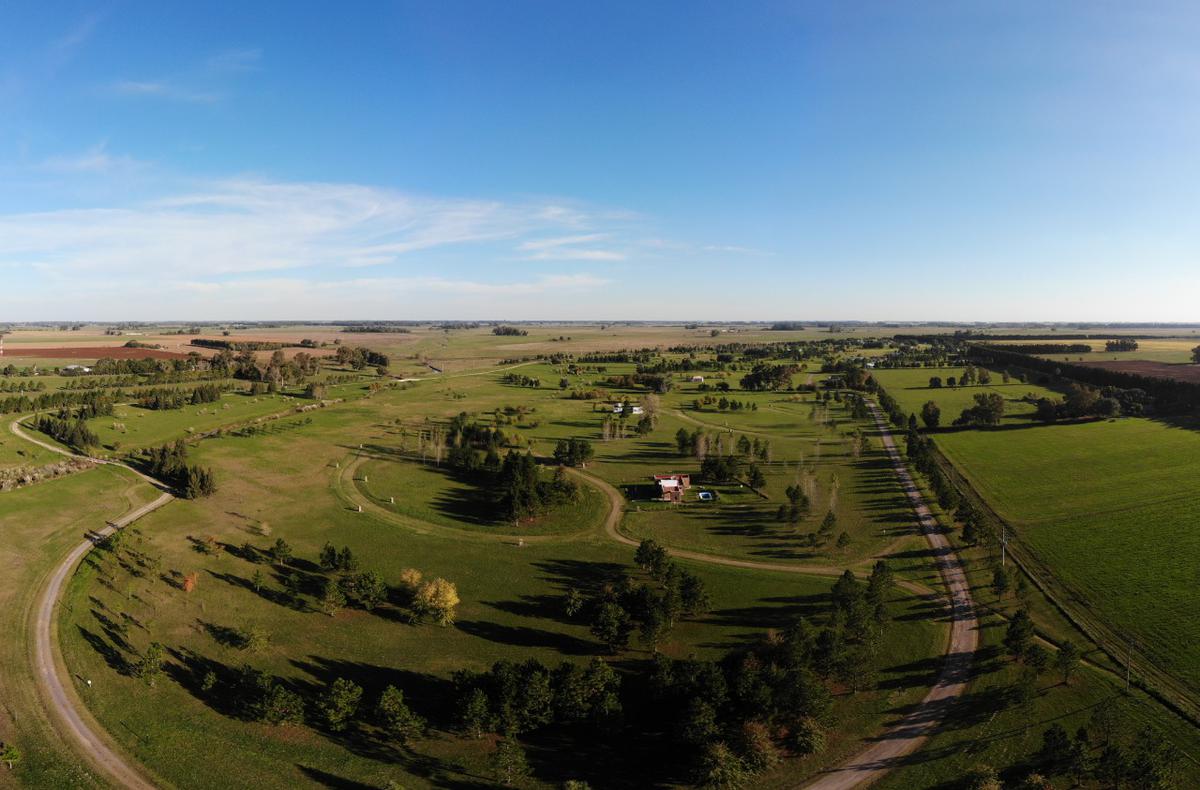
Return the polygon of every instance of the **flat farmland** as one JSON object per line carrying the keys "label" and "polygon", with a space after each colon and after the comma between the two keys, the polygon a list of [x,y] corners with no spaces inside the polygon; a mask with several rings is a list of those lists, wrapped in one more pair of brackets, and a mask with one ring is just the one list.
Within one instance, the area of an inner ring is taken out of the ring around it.
{"label": "flat farmland", "polygon": [[1170,379],[1193,383],[1200,383],[1200,364],[1182,363],[1168,363],[1143,360],[1125,360],[1121,361],[1089,361],[1078,363],[1086,366],[1099,367],[1112,371],[1150,377]]}
{"label": "flat farmland", "polygon": [[217,402],[169,410],[152,410],[130,405],[118,405],[113,415],[93,418],[87,422],[106,449],[122,451],[159,445],[193,434],[287,410],[306,402],[281,395],[265,395],[253,396],[243,393],[227,393]]}
{"label": "flat farmland", "polygon": [[[1106,341],[1102,339],[1096,340],[1078,340],[996,341],[997,345],[1019,346],[1030,343],[1050,343],[1059,342],[1071,344],[1087,344],[1093,351],[1089,354],[1063,354],[1039,355],[1046,359],[1075,362],[1081,361],[1088,362],[1117,361],[1149,361],[1165,363],[1190,363],[1192,350],[1200,344],[1200,334],[1193,334],[1187,337],[1172,337],[1139,339],[1137,350],[1115,352],[1106,350]],[[1118,332],[1115,334],[1129,334],[1126,332]],[[1141,334],[1140,330],[1135,334]]]}
{"label": "flat farmland", "polygon": [[1112,421],[1036,427],[1010,431],[968,431],[938,435],[935,441],[1002,517],[1015,526],[1021,540],[1046,564],[1079,604],[1120,630],[1133,634],[1139,647],[1160,666],[1200,690],[1200,621],[1194,616],[1200,605],[1200,504],[1191,481],[1200,480],[1200,423],[1175,424],[1131,418]]}
{"label": "flat farmland", "polygon": [[974,405],[974,395],[984,393],[997,393],[1005,399],[1005,412],[1001,425],[1030,424],[1035,410],[1033,404],[1024,401],[1024,397],[1061,397],[1061,393],[1033,383],[1021,383],[1013,377],[1008,384],[1003,384],[1000,371],[991,369],[992,381],[989,385],[975,385],[964,387],[929,387],[930,377],[938,376],[945,382],[948,377],[960,378],[965,368],[959,367],[942,368],[909,368],[878,370],[872,371],[872,375],[897,402],[907,414],[919,414],[924,404],[932,399],[941,408],[941,426],[948,426],[965,409]]}
{"label": "flat farmland", "polygon": [[[96,679],[91,690],[77,686],[94,714],[126,749],[164,782],[199,787],[228,787],[231,776],[211,760],[214,748],[223,755],[221,766],[236,766],[238,783],[266,787],[325,786],[474,786],[487,774],[493,740],[459,737],[446,706],[455,669],[485,669],[498,659],[584,662],[601,649],[584,621],[564,615],[558,601],[568,588],[590,589],[621,570],[635,573],[632,548],[611,542],[601,530],[606,508],[577,511],[575,529],[519,545],[512,535],[471,529],[470,521],[455,513],[392,514],[373,507],[361,513],[351,504],[363,489],[344,485],[345,460],[362,446],[396,446],[396,418],[412,419],[422,401],[434,412],[463,406],[460,398],[441,403],[432,387],[422,386],[351,402],[280,421],[278,431],[200,441],[191,456],[215,470],[221,487],[210,499],[174,502],[144,519],[125,540],[137,552],[154,557],[155,574],[144,573],[124,555],[100,554],[73,579],[61,633],[65,659],[74,676]],[[313,695],[333,676],[353,678],[375,696],[386,683],[397,684],[432,725],[431,732],[403,749],[384,748],[362,734],[271,726],[242,720],[197,685],[196,671],[230,678],[243,663],[250,663]],[[940,607],[897,591],[877,690],[838,697],[831,721],[831,748],[819,757],[790,762],[759,780],[764,787],[786,786],[855,750],[898,710],[920,698],[945,642]],[[822,623],[832,579],[689,563],[704,578],[714,602],[711,613],[681,621],[659,649],[671,657],[715,658],[803,615]],[[407,566],[455,581],[462,600],[454,626],[413,625],[389,604],[369,612],[349,608],[329,617],[318,608],[320,572],[314,561],[324,542],[352,547],[366,569],[376,570],[392,585]],[[564,751],[534,738],[530,755],[540,780],[530,787],[549,787],[582,771],[617,785],[648,756],[622,742],[586,744]],[[153,639],[170,650],[171,673],[150,690],[127,669]],[[396,483],[436,488],[411,461],[392,461],[379,454],[363,487],[387,483],[387,463],[398,466]],[[290,569],[250,562],[239,546],[265,547],[282,537],[296,550]],[[230,628],[265,627],[267,646],[250,652],[228,643]],[[634,666],[651,655],[635,646],[612,657],[615,666]],[[186,594],[169,580],[194,572],[200,581]],[[196,551],[196,536],[211,537],[221,547],[215,554]],[[467,385],[488,392],[495,384],[479,376]],[[288,593],[284,584],[289,575],[304,580],[297,592]],[[110,626],[115,615],[136,625],[123,632]],[[252,581],[257,570],[266,578],[257,592]]]}

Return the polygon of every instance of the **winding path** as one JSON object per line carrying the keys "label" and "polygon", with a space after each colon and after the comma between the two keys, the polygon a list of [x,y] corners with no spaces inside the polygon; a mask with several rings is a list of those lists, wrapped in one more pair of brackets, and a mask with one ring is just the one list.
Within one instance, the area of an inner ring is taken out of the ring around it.
{"label": "winding path", "polygon": [[[667,548],[671,556],[704,563],[741,568],[817,576],[840,577],[847,569],[843,566],[775,563],[733,558],[684,549]],[[610,503],[610,510],[604,524],[605,534],[612,540],[631,547],[638,547],[639,541],[621,533],[619,527],[622,518],[625,499],[619,490],[597,476],[575,469],[567,469],[571,473],[584,479],[605,493]],[[922,584],[904,579],[896,579],[896,585],[917,595],[943,597],[939,593]],[[860,571],[858,575],[866,577],[867,571]]]}
{"label": "winding path", "polygon": [[[156,786],[146,779],[138,766],[128,761],[113,749],[105,733],[82,709],[59,669],[59,657],[55,638],[56,608],[64,587],[85,555],[102,539],[173,500],[172,493],[164,491],[157,499],[130,512],[99,530],[93,531],[55,567],[37,600],[32,622],[33,638],[33,656],[39,690],[51,709],[62,734],[68,737],[77,752],[82,755],[114,785],[135,790],[152,790]],[[11,432],[25,440],[62,455],[125,468],[161,490],[161,483],[123,464],[76,454],[28,435],[20,427],[21,416],[10,423]]]}
{"label": "winding path", "polygon": [[[927,506],[896,446],[892,433],[873,404],[872,413],[900,483],[918,518],[922,531],[934,553],[939,571],[950,594],[952,623],[949,643],[941,672],[928,693],[913,709],[892,723],[866,748],[839,766],[826,771],[805,786],[809,790],[848,790],[869,785],[899,765],[904,757],[920,749],[941,724],[950,706],[965,692],[972,660],[978,645],[978,620],[962,563]],[[835,567],[777,564],[735,559],[685,550],[670,549],[672,556],[727,566],[840,577],[844,570]],[[611,539],[630,546],[638,545],[637,541],[620,533],[619,528],[625,499],[616,488],[593,475],[576,471],[607,494],[612,507],[605,523],[605,532]],[[920,594],[932,593],[928,588],[910,581],[898,580],[898,586]]]}
{"label": "winding path", "polygon": [[884,445],[892,461],[901,485],[913,506],[930,547],[934,550],[940,572],[951,596],[953,619],[949,644],[944,664],[936,682],[927,695],[916,707],[886,728],[873,744],[840,766],[828,771],[806,786],[810,790],[846,790],[870,784],[901,763],[904,757],[921,748],[929,737],[937,731],[949,708],[965,692],[972,660],[978,645],[978,623],[969,587],[961,561],[937,524],[897,450],[892,434],[873,403],[871,408]]}

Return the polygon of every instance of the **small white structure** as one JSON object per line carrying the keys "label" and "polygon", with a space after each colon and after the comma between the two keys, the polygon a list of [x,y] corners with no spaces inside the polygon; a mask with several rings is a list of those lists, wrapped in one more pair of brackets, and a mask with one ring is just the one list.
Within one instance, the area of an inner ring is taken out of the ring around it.
{"label": "small white structure", "polygon": [[703,376],[699,375],[695,375],[691,377],[691,383],[704,383],[705,380]]}
{"label": "small white structure", "polygon": [[[630,404],[627,412],[632,415],[640,415],[644,413],[643,407]],[[625,413],[626,410],[623,403],[614,404],[613,413],[619,415]]]}
{"label": "small white structure", "polygon": [[76,364],[72,364],[61,368],[65,371],[74,371],[84,373],[91,373],[91,368],[84,366]]}

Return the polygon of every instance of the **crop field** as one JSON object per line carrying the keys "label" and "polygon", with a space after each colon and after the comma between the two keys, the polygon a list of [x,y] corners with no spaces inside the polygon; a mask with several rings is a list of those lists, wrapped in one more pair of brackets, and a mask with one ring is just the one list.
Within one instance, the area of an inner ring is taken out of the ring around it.
{"label": "crop field", "polygon": [[1195,478],[1200,469],[1200,425],[1175,425],[1143,419],[1124,419],[1108,422],[1043,427],[1001,432],[973,431],[938,436],[938,444],[1004,518],[1018,528],[1020,539],[1053,569],[1058,579],[1087,608],[1136,637],[1139,647],[1194,688],[1200,688],[1200,624],[1193,615],[1200,603],[1195,564],[1178,558],[1200,556],[1200,534],[1195,529],[1200,510],[1193,492],[1182,481]]}
{"label": "crop field", "polygon": [[[345,480],[341,463],[362,445],[386,441],[390,415],[406,414],[416,388],[315,412],[312,421],[283,420],[279,432],[205,440],[193,452],[224,481],[211,499],[174,503],[139,523],[129,545],[158,558],[159,574],[147,574],[102,554],[77,577],[69,595],[71,616],[61,626],[65,658],[78,675],[103,681],[84,693],[92,710],[136,757],[167,781],[210,776],[214,788],[225,781],[208,768],[214,744],[239,767],[239,777],[263,786],[291,786],[299,782],[363,782],[377,787],[392,779],[411,787],[461,782],[485,772],[490,743],[454,736],[436,704],[455,669],[485,669],[498,658],[581,661],[600,649],[584,626],[560,614],[554,601],[569,586],[596,584],[618,568],[634,573],[632,549],[609,542],[599,531],[604,509],[587,507],[578,513],[581,535],[548,535],[521,545],[504,532],[464,534],[471,521],[419,510],[392,519],[385,509],[355,510],[355,492],[388,480],[383,465],[399,466],[398,476],[426,473],[446,479],[409,461],[370,460],[368,480]],[[248,661],[306,688],[338,675],[356,678],[374,694],[384,682],[401,684],[436,726],[431,735],[405,751],[383,754],[356,737],[249,724],[222,714],[189,679],[187,666],[214,668],[220,676]],[[371,613],[347,609],[333,618],[321,613],[308,585],[294,599],[285,595],[279,570],[271,567],[261,591],[252,590],[251,576],[263,567],[238,556],[243,542],[264,549],[281,536],[295,548],[295,568],[314,582],[319,576],[314,560],[324,542],[346,545],[393,584],[406,566],[456,581],[462,601],[454,627],[411,626],[389,605]],[[693,564],[711,588],[713,612],[680,624],[659,650],[671,656],[716,656],[806,613],[817,621],[832,579]],[[847,753],[895,707],[921,696],[930,657],[940,652],[945,630],[920,599],[898,594],[895,633],[894,648],[880,674],[887,691],[861,694],[837,704],[835,726],[849,735],[821,760]],[[161,640],[183,662],[179,675],[147,692],[139,681],[114,671],[133,661],[151,639]],[[269,631],[268,645],[250,653],[221,641],[228,630],[254,625]],[[540,776],[567,776],[579,766],[547,752],[534,765]],[[626,760],[641,758],[597,747],[599,760],[619,775]],[[199,553],[192,538],[212,537],[221,548],[214,554]],[[171,579],[198,572],[197,588],[185,594]],[[615,658],[620,663],[642,661],[649,653],[636,648]],[[121,632],[110,627],[117,615],[139,625]],[[818,769],[816,763],[790,766],[790,772]]]}
{"label": "crop field", "polygon": [[[1200,344],[1200,335],[1194,333],[1186,337],[1138,339],[1138,349],[1131,351],[1106,351],[1105,340],[1088,340],[1084,341],[1070,340],[1060,342],[1086,344],[1092,348],[1092,352],[1088,354],[1061,355],[1063,354],[1041,355],[1045,358],[1064,361],[1096,363],[1107,361],[1149,361],[1165,363],[1190,363],[1192,359],[1192,350]],[[1020,345],[1023,341],[997,341],[997,345]],[[1030,342],[1056,342],[1039,340]]]}

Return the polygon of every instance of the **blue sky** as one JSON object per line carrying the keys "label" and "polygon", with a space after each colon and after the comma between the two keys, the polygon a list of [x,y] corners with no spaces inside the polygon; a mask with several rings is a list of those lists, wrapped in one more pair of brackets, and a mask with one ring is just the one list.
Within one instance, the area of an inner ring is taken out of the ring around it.
{"label": "blue sky", "polygon": [[1200,10],[1187,3],[717,3],[699,2],[156,3],[0,4],[0,319],[499,318],[1089,320],[1200,321]]}

